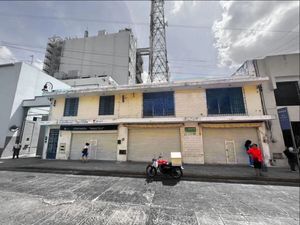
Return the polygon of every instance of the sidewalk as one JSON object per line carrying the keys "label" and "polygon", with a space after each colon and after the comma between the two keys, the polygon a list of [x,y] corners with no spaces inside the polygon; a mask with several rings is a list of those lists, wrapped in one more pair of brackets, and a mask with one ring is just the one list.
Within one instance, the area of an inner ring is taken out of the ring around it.
{"label": "sidewalk", "polygon": [[[35,172],[56,173],[80,175],[112,176],[131,177],[137,177],[146,178],[145,173],[145,169],[148,163],[128,162],[102,161],[90,161],[86,163],[82,163],[81,161],[57,160],[44,160],[36,158],[22,158],[14,160],[8,159],[0,159],[0,171],[14,171]],[[182,180],[204,181],[223,182],[238,183],[259,184],[284,185],[299,186],[299,172],[289,172],[288,168],[276,167],[269,167],[268,172],[264,172],[262,177],[254,177],[254,169],[247,166],[235,165],[183,165],[184,168]]]}

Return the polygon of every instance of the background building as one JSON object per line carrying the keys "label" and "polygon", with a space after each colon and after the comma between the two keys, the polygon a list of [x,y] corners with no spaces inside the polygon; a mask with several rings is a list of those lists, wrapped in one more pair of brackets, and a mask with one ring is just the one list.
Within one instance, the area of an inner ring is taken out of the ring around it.
{"label": "background building", "polygon": [[269,146],[266,140],[266,132],[264,122],[273,119],[263,113],[261,101],[257,86],[268,81],[268,78],[247,77],[235,78],[214,79],[199,81],[188,81],[154,84],[131,85],[112,87],[105,87],[78,89],[72,89],[43,94],[52,98],[51,110],[48,121],[41,122],[46,128],[47,143],[45,143],[43,158],[52,159],[67,159],[78,160],[81,156],[81,150],[86,142],[91,143],[89,158],[98,160],[139,161],[148,161],[162,153],[164,157],[168,159],[171,152],[181,152],[185,163],[204,164],[248,164],[248,156],[243,145],[248,138],[259,145],[263,149],[266,162],[270,160]]}
{"label": "background building", "polygon": [[[299,87],[300,82],[299,61],[299,53],[296,54],[280,55],[266,57],[263,59],[250,60],[244,63],[234,75],[241,75],[261,77],[269,77],[269,81],[261,85],[261,90],[262,102],[265,113],[269,115],[274,115],[277,119],[267,122],[266,124],[268,131],[268,139],[270,143],[270,148],[272,153],[272,158],[276,161],[278,165],[281,165],[287,161],[283,159],[282,153],[286,146],[293,146],[300,147],[300,91]],[[288,125],[284,127],[281,126],[278,111],[284,108],[288,109],[287,110],[291,126]]]}
{"label": "background building", "polygon": [[[55,89],[68,88],[69,86],[60,81],[59,81],[36,68],[28,64],[19,62],[19,63],[6,64],[0,65],[0,103],[1,107],[0,114],[0,156],[6,157],[12,155],[12,147],[15,142],[24,131],[25,123],[25,119],[27,116],[28,110],[32,115],[29,119],[34,123],[41,119],[37,116],[33,116],[33,114],[37,114],[38,109],[30,109],[30,107],[34,105],[39,106],[48,106],[48,112],[49,110],[49,103],[48,99],[44,97],[36,100],[36,96],[41,96],[43,91],[42,90],[46,82],[51,82],[51,83]],[[32,143],[30,139],[35,138],[39,131],[39,126],[36,125],[35,128],[31,128],[28,135],[28,143]],[[23,103],[27,98],[34,102],[34,104]]]}
{"label": "background building", "polygon": [[96,78],[111,77],[118,84],[133,84],[142,82],[141,75],[142,71],[141,66],[136,64],[142,64],[141,56],[138,54],[139,60],[137,60],[137,43],[136,39],[133,35],[131,29],[125,29],[115,33],[109,34],[104,31],[99,31],[97,36],[89,36],[86,30],[83,38],[68,38],[64,40],[56,36],[49,39],[47,46],[44,63],[44,71],[50,75],[61,80],[89,78]]}

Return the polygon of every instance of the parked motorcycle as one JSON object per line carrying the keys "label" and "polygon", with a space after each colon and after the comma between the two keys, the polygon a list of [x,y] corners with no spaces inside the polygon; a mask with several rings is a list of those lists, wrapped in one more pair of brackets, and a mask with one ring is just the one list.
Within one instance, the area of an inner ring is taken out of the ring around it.
{"label": "parked motorcycle", "polygon": [[177,179],[181,178],[183,174],[183,167],[181,166],[173,166],[171,162],[168,162],[168,161],[161,158],[161,156],[159,156],[158,159],[152,159],[152,163],[150,164],[146,167],[146,171],[147,177],[152,178],[156,176],[158,174],[169,175],[174,178]]}

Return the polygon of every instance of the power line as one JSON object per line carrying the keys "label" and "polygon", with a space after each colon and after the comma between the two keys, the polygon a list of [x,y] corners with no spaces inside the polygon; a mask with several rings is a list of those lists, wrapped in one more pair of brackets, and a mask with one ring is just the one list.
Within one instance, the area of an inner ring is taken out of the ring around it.
{"label": "power line", "polygon": [[[49,16],[39,15],[17,14],[10,14],[6,12],[0,11],[0,16],[5,17],[24,17],[36,19],[60,20],[65,20],[81,22],[83,21],[88,22],[104,23],[113,24],[118,24],[135,25],[150,26],[150,24],[145,22],[131,22],[127,21],[109,20],[103,20],[87,18],[65,17],[59,17]],[[299,33],[299,31],[277,30],[254,29],[244,28],[235,28],[228,27],[224,28],[217,28],[221,30],[222,30],[243,31],[241,30],[254,31],[262,31],[276,33],[288,33],[290,32],[295,33]],[[207,29],[211,30],[212,26],[198,25],[174,24],[170,23],[169,23],[168,26],[170,28],[175,28],[196,29]]]}
{"label": "power line", "polygon": [[[96,61],[90,60],[84,60],[80,58],[76,58],[68,56],[62,56],[62,58],[68,58],[82,61],[89,62],[93,62],[98,64],[99,65],[104,65],[115,66],[126,67],[123,65],[116,64],[106,63],[101,63]],[[31,52],[44,53],[43,51],[38,50],[34,50],[26,48],[11,46],[8,47],[13,48],[27,51]],[[9,45],[4,45],[7,46]],[[78,65],[80,65],[79,63]]]}
{"label": "power line", "polygon": [[[37,52],[45,54],[46,48],[44,47],[18,43],[10,42],[2,40],[3,45],[8,47],[21,49],[30,51]],[[77,50],[71,49],[65,49],[62,51],[67,52],[75,52],[84,54],[101,55],[111,56],[124,57],[128,57],[130,56],[125,56],[108,54],[98,53],[94,52]],[[174,59],[170,59],[167,61],[184,62],[199,62],[204,63],[209,61],[206,60],[197,59],[193,59],[191,58],[187,59],[181,58],[183,59],[177,58],[172,58]],[[42,49],[45,51],[37,50],[32,50],[25,47],[28,47],[38,49]],[[61,56],[64,57],[66,56]],[[21,47],[18,47],[19,46]]]}

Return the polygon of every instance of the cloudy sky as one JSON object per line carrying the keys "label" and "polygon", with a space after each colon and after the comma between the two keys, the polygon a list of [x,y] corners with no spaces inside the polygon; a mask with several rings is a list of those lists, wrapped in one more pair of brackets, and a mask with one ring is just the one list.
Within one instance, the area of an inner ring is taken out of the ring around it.
{"label": "cloudy sky", "polygon": [[[224,2],[202,1],[165,1],[165,16],[168,22],[167,33],[167,46],[170,71],[172,80],[189,79],[194,79],[219,76],[229,76],[246,60],[256,58],[262,58],[268,55],[274,55],[299,52],[299,1],[256,1]],[[0,63],[22,60],[31,64],[32,57],[34,66],[41,67],[48,37],[55,35],[63,37],[83,37],[84,30],[88,28],[90,36],[96,35],[98,30],[106,29],[109,33],[116,32],[125,27],[131,27],[138,40],[138,47],[149,47],[149,37],[150,1],[123,1],[83,2],[79,1],[55,2],[40,1],[27,2],[0,1]]]}

